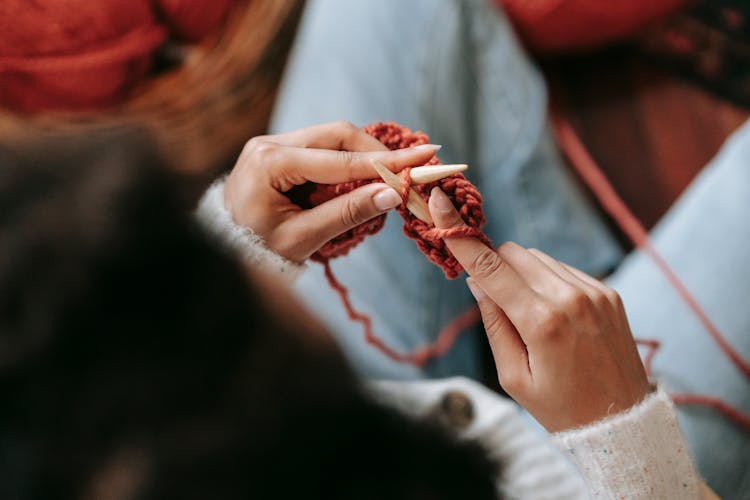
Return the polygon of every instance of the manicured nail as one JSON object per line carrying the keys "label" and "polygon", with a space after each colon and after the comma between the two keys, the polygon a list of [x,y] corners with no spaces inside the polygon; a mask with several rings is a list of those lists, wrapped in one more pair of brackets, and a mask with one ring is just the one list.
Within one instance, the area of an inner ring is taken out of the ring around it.
{"label": "manicured nail", "polygon": [[470,291],[474,297],[477,302],[484,299],[486,296],[485,292],[479,287],[473,279],[469,277],[466,279],[466,283]]}
{"label": "manicured nail", "polygon": [[445,193],[438,187],[434,187],[431,192],[430,197],[430,201],[437,210],[442,213],[447,214],[451,214],[455,209],[452,203]]}
{"label": "manicured nail", "polygon": [[372,199],[376,208],[381,211],[386,211],[394,208],[403,202],[402,201],[401,196],[392,188],[388,187],[388,188],[383,189],[374,195]]}
{"label": "manicured nail", "polygon": [[434,153],[438,151],[442,148],[442,145],[432,144],[422,144],[424,145],[415,146],[414,149],[421,150],[428,150]]}

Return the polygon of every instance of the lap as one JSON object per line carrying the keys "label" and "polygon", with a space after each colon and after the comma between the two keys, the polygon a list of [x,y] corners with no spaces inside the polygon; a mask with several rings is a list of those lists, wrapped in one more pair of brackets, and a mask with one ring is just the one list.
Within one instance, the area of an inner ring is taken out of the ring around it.
{"label": "lap", "polygon": [[[705,311],[733,347],[746,359],[750,359],[750,312],[747,305],[750,294],[750,265],[747,258],[750,236],[750,127],[748,123],[731,138],[716,158],[709,164],[655,229],[652,238],[655,246],[685,283]],[[658,339],[662,344],[653,361],[654,375],[663,381],[671,392],[709,395],[720,398],[750,415],[750,382],[724,355],[698,320],[647,256],[639,251],[627,258],[608,283],[622,295],[635,337]],[[711,409],[700,407],[683,406],[678,408],[681,424],[701,472],[708,481],[725,498],[736,498],[737,492],[750,490],[750,434]]]}
{"label": "lap", "polygon": [[[617,262],[620,252],[565,172],[549,134],[546,119],[546,90],[539,72],[524,55],[504,15],[485,0],[351,2],[346,0],[309,1],[281,89],[272,124],[274,133],[322,122],[345,119],[361,125],[376,121],[394,121],[429,133],[432,142],[444,145],[439,156],[446,162],[469,162],[469,178],[479,186],[485,198],[486,232],[498,244],[507,239],[542,249],[597,274]],[[473,303],[463,281],[450,282],[420,254],[413,242],[401,234],[398,215],[391,214],[383,232],[365,241],[349,255],[332,263],[334,268],[360,308],[372,312],[376,331],[401,350],[410,350],[435,339],[438,329]],[[447,356],[419,370],[390,362],[363,342],[361,328],[346,317],[336,295],[327,288],[321,272],[313,266],[297,285],[301,296],[328,324],[357,369],[367,376],[402,378],[459,374],[477,376],[476,357],[482,339],[465,335]]]}

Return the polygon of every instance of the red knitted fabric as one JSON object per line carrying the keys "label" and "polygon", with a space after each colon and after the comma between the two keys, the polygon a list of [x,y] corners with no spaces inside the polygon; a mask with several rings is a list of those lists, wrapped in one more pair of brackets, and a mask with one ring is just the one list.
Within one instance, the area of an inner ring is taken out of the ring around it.
{"label": "red knitted fabric", "polygon": [[[490,240],[480,231],[485,222],[480,192],[461,174],[456,174],[439,181],[412,187],[427,201],[433,187],[438,186],[451,198],[468,227],[449,230],[441,230],[416,218],[403,204],[396,209],[404,220],[404,233],[415,242],[428,259],[443,269],[447,278],[454,279],[464,270],[448,249],[442,238],[447,236],[478,237],[490,247]],[[365,223],[333,239],[312,256],[313,260],[324,263],[333,258],[344,255],[368,236],[376,233],[381,230],[385,219],[384,215]],[[392,150],[411,147],[429,143],[428,136],[421,132],[413,132],[407,128],[392,122],[384,123],[369,124],[364,130]],[[374,180],[364,180],[332,185],[318,185],[309,193],[307,205],[314,206],[369,183],[380,181]],[[440,163],[437,157],[433,157],[427,164],[435,165]],[[409,173],[407,168],[401,175],[403,180],[407,182]],[[406,194],[405,189],[401,194],[405,200]]]}
{"label": "red knitted fabric", "polygon": [[[433,187],[439,186],[452,200],[467,225],[461,228],[439,229],[416,218],[403,204],[397,208],[404,221],[404,233],[415,242],[428,259],[440,267],[448,279],[456,278],[463,269],[444,243],[443,237],[476,237],[491,247],[491,242],[481,230],[485,220],[482,208],[482,199],[477,189],[461,174],[456,174],[439,181],[412,187],[427,201]],[[457,337],[463,330],[479,321],[478,312],[474,308],[457,317],[440,332],[433,344],[421,347],[411,353],[399,353],[389,347],[373,334],[370,317],[354,309],[349,299],[348,291],[334,276],[329,263],[330,259],[345,255],[368,236],[375,234],[382,229],[385,219],[383,214],[331,240],[310,258],[323,264],[328,282],[339,295],[350,318],[363,325],[365,340],[395,361],[411,363],[420,366],[432,358],[440,356],[449,350]],[[288,195],[298,204],[304,208],[315,206],[364,185],[379,180],[360,180],[334,185],[310,184],[293,189]],[[428,136],[394,123],[376,123],[368,126],[364,130],[392,150],[410,147],[429,143]],[[401,173],[403,187],[402,198],[406,199],[410,183],[409,168]],[[428,164],[439,164],[437,157],[433,157]]]}
{"label": "red knitted fabric", "polygon": [[230,7],[232,0],[110,0],[102,1],[78,0],[1,0],[0,5],[0,107],[23,112],[32,112],[105,108],[122,102],[139,82],[148,77],[155,51],[169,36],[194,42],[215,28]]}

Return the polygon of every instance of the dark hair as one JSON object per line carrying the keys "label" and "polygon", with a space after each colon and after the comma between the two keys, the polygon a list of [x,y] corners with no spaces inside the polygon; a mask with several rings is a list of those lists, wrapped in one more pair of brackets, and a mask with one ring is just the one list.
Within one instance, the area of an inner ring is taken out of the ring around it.
{"label": "dark hair", "polygon": [[459,443],[431,424],[409,419],[368,399],[332,344],[312,341],[317,328],[290,315],[276,315],[262,285],[209,241],[180,206],[170,179],[151,143],[138,133],[111,132],[88,138],[53,138],[32,144],[0,148],[0,470],[0,498],[9,499],[129,498],[150,499],[323,497],[328,498],[494,498],[494,466],[475,444]]}

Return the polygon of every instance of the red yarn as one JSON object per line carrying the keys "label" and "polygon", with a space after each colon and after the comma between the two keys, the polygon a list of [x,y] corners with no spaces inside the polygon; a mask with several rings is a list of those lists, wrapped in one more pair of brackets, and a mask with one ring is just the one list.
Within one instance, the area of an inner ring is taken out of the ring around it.
{"label": "red yarn", "polygon": [[527,45],[533,50],[540,53],[557,53],[565,51],[587,49],[631,35],[644,25],[666,15],[688,4],[690,0],[499,0],[495,2],[502,5]]}
{"label": "red yarn", "polygon": [[[396,209],[404,220],[404,233],[413,240],[430,261],[438,265],[449,279],[454,279],[462,272],[463,268],[444,243],[443,237],[476,237],[491,247],[491,242],[481,229],[485,222],[481,196],[476,188],[461,174],[455,174],[439,181],[411,187],[427,201],[432,187],[439,186],[453,202],[465,222],[467,227],[439,229],[415,217],[403,204]],[[329,263],[330,259],[345,255],[368,236],[375,234],[382,229],[385,219],[384,214],[364,223],[331,240],[310,258],[324,265],[326,277],[330,285],[338,294],[350,318],[362,324],[366,341],[393,360],[422,366],[430,359],[446,353],[462,330],[478,322],[479,318],[478,312],[473,308],[456,318],[441,331],[433,344],[421,347],[411,353],[399,353],[388,346],[374,334],[369,316],[354,309],[349,298],[347,289],[335,278]],[[414,132],[403,126],[390,122],[371,124],[363,129],[392,150],[406,148],[428,143],[428,136],[421,132]],[[298,204],[303,207],[315,206],[359,187],[378,180],[358,180],[334,185],[309,184],[296,189],[288,194]],[[400,173],[402,181],[402,200],[407,200],[410,183],[409,168]],[[433,157],[427,164],[432,165],[439,164],[437,157]]]}
{"label": "red yarn", "polygon": [[211,32],[225,16],[234,0],[155,0],[161,11],[161,17],[169,27],[171,32],[181,39],[190,42],[195,42],[200,40]]}
{"label": "red yarn", "polygon": [[[446,276],[450,279],[456,278],[463,269],[442,240],[446,236],[465,237],[479,237],[486,245],[491,246],[489,239],[480,231],[486,220],[482,208],[482,199],[480,193],[460,172],[436,182],[412,186],[425,200],[429,200],[429,194],[434,186],[439,186],[452,200],[468,227],[457,228],[442,230],[422,221],[409,212],[404,203],[397,208],[404,221],[404,233],[416,242],[419,249],[434,263],[443,269]],[[330,241],[311,257],[315,261],[325,263],[329,260],[346,254],[366,237],[381,231],[386,215],[382,215],[350,230]],[[406,127],[390,122],[382,122],[369,125],[364,130],[392,150],[412,147],[428,143],[428,136],[421,132],[413,132]],[[376,180],[358,180],[334,185],[318,184],[307,188],[305,194],[291,193],[291,198],[304,207],[315,206],[371,182],[381,182]],[[407,200],[407,189],[410,185],[409,168],[400,173],[402,180],[402,199]],[[433,157],[427,164],[435,165],[440,163],[437,157]]]}
{"label": "red yarn", "polygon": [[155,52],[169,36],[194,41],[216,28],[234,0],[108,0],[104,1],[74,0],[1,0],[0,5],[0,107],[26,112],[93,109],[109,107],[122,102],[134,87],[149,76]]}

